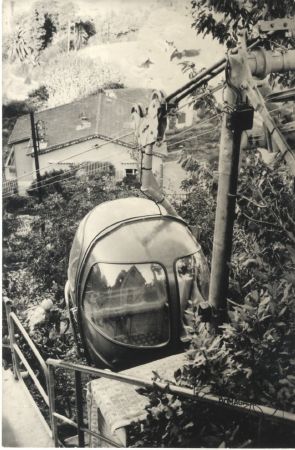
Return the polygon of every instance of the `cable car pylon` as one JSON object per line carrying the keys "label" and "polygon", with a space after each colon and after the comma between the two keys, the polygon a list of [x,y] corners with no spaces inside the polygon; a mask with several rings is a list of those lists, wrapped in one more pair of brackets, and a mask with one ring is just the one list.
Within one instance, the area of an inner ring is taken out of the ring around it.
{"label": "cable car pylon", "polygon": [[[262,48],[246,49],[246,34],[241,32],[237,48],[228,51],[226,58],[221,60],[167,97],[160,90],[153,93],[150,105],[146,110],[140,105],[134,105],[132,112],[136,135],[142,155],[141,173],[142,191],[149,199],[129,198],[103,203],[92,210],[80,223],[71,250],[66,291],[67,304],[71,312],[72,323],[89,360],[100,366],[122,369],[182,351],[187,319],[185,312],[189,300],[199,305],[199,312],[203,321],[209,322],[214,333],[219,331],[219,327],[227,318],[227,295],[239,167],[240,140],[243,132],[252,127],[254,110],[261,116],[291,170],[295,175],[295,158],[294,153],[276,126],[265,106],[265,101],[258,90],[255,77],[265,78],[268,74],[295,70],[295,50],[267,51]],[[184,220],[180,218],[161,190],[152,172],[153,149],[165,143],[165,133],[169,111],[194,90],[222,71],[226,74],[225,99],[220,146],[218,188],[209,295],[208,290],[208,267],[201,249]],[[284,26],[285,31],[294,26],[293,21],[287,19],[283,22],[272,21],[271,33]]]}

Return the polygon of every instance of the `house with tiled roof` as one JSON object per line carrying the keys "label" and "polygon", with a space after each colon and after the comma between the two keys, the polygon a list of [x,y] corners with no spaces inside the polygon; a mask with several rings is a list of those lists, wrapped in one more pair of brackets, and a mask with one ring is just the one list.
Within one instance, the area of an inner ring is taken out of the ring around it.
{"label": "house with tiled roof", "polygon": [[[87,163],[106,163],[110,164],[114,167],[116,179],[121,179],[130,174],[135,174],[138,169],[138,161],[131,114],[132,105],[136,103],[148,104],[151,96],[151,91],[146,89],[115,89],[99,93],[68,104],[35,113],[35,121],[38,132],[38,156],[41,175],[56,169],[67,169],[72,166]],[[28,114],[18,118],[13,130],[9,139],[10,152],[6,162],[5,171],[5,180],[15,180],[19,194],[24,195],[27,189],[35,178],[35,166],[31,133],[30,117]],[[160,155],[156,155],[154,172],[160,177],[162,159]]]}

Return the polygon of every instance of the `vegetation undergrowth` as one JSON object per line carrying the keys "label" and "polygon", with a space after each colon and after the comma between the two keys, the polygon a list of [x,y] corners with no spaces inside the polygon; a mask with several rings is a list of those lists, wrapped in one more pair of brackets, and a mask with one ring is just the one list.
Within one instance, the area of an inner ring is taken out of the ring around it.
{"label": "vegetation undergrowth", "polygon": [[[171,384],[190,387],[198,394],[209,392],[217,396],[223,406],[227,401],[245,406],[250,414],[243,414],[216,406],[210,406],[201,401],[181,398],[157,387],[151,391],[141,391],[148,399],[146,420],[130,425],[129,437],[132,447],[289,447],[295,439],[294,429],[285,422],[281,423],[258,414],[261,405],[291,412],[295,412],[295,327],[294,237],[295,239],[293,181],[284,167],[275,170],[264,163],[257,152],[248,152],[242,166],[238,193],[230,285],[228,297],[229,323],[223,324],[221,335],[212,335],[200,320],[193,299],[187,312],[192,317],[187,328],[189,343],[186,354],[186,363],[176,371]],[[189,172],[188,178],[182,184],[188,196],[179,209],[180,214],[190,223],[197,226],[200,242],[210,263],[211,260],[215,205],[211,198],[216,198],[216,184],[213,167],[204,163],[200,163],[189,156],[181,162]]]}
{"label": "vegetation undergrowth", "polygon": [[[257,153],[249,154],[241,169],[229,296],[230,322],[224,325],[222,336],[212,336],[196,314],[196,306],[192,300],[189,313],[191,318],[187,331],[189,336],[186,364],[175,373],[173,384],[192,387],[196,392],[206,389],[221,398],[229,397],[248,405],[266,405],[294,413],[295,367],[294,254],[294,213],[293,184],[285,169],[275,170],[265,165]],[[115,185],[107,172],[103,177],[93,176],[87,182],[76,179],[75,186],[60,178],[53,191],[49,192],[44,188],[42,205],[33,198],[26,203],[16,202],[17,207],[33,212],[30,233],[20,233],[22,217],[12,213],[14,203],[9,203],[10,212],[4,214],[4,293],[14,300],[16,309],[44,358],[51,357],[77,361],[71,334],[65,332],[66,314],[62,300],[70,245],[79,220],[96,204],[119,196],[138,195],[134,187],[123,183]],[[132,424],[129,430],[130,444],[134,446],[176,446],[223,446],[240,447],[271,446],[274,442],[287,447],[294,436],[288,428],[267,419],[238,414],[202,403],[177,397],[156,388],[153,392],[145,392],[149,399],[146,422]],[[196,161],[189,156],[184,164],[189,174],[182,187],[189,196],[178,207],[179,212],[189,223],[198,227],[200,242],[209,261],[212,247],[216,182],[214,175],[214,166]],[[60,412],[73,419],[74,409],[73,379],[61,373],[57,386],[58,407]],[[35,327],[30,326],[31,312],[45,300],[54,305],[49,315]],[[28,349],[22,344],[25,352],[30,360]]]}
{"label": "vegetation undergrowth", "polygon": [[[246,152],[240,173],[228,300],[230,322],[222,326],[222,335],[211,335],[199,319],[193,298],[188,313],[191,318],[186,330],[189,338],[186,363],[176,371],[172,384],[189,387],[198,393],[210,392],[220,399],[220,405],[210,406],[199,400],[189,400],[171,394],[168,388],[163,390],[156,385],[152,391],[141,391],[148,399],[146,420],[131,425],[128,430],[129,446],[141,447],[292,447],[295,439],[293,427],[259,415],[260,404],[294,413],[295,365],[294,307],[295,303],[295,222],[294,181],[277,161],[270,166],[263,162],[261,152]],[[83,180],[77,177],[70,185],[61,173],[54,175],[56,183],[49,190],[42,188],[43,202],[38,204],[33,185],[28,202],[16,196],[4,203],[4,294],[13,300],[16,310],[44,358],[52,357],[77,361],[71,335],[65,330],[66,314],[62,300],[71,243],[79,221],[96,204],[122,196],[138,195],[134,187],[124,183],[115,186],[108,173]],[[7,63],[19,61],[16,72],[33,78],[41,75],[45,83],[29,95],[31,103],[38,109],[89,94],[97,89],[97,76],[99,72],[99,90],[113,82],[120,86],[120,75],[99,62],[89,69],[75,52],[90,40],[110,41],[109,18],[99,36],[86,18],[80,20],[75,13],[69,40],[67,36],[68,13],[54,9],[49,15],[40,6],[32,10],[32,15],[25,23],[18,22],[19,32],[8,41],[3,55]],[[198,238],[210,264],[212,247],[217,185],[215,155],[209,165],[193,158],[198,155],[191,142],[192,130],[183,136],[173,138],[171,150],[182,149],[190,153],[183,155],[182,164],[189,174],[182,186],[188,197],[180,204],[175,205],[180,215],[198,229]],[[249,40],[257,20],[294,15],[294,2],[287,0],[274,1],[222,2],[218,0],[193,0],[192,7],[195,29],[231,46],[235,45],[236,33],[240,26],[247,28]],[[59,411],[72,419],[74,414],[73,380],[59,374],[56,389]],[[4,112],[4,144],[18,115],[27,112],[27,104],[8,105]],[[278,33],[264,43],[267,49],[294,47],[294,36],[282,36]],[[64,61],[68,62],[77,82],[67,91],[59,70],[51,71],[52,56],[56,67],[65,70]],[[204,151],[206,155],[216,149],[215,140],[219,133],[218,121],[215,131],[198,140],[198,144],[211,140]],[[225,408],[225,397],[249,409],[249,414],[241,414]],[[293,86],[294,74],[273,75],[272,81]],[[32,359],[25,344],[20,343],[42,383],[42,374]],[[33,316],[43,301],[51,305],[49,314],[39,309],[41,317]],[[29,34],[35,44],[28,49],[24,48],[25,38]],[[128,24],[127,31],[134,34],[138,24]],[[29,216],[29,227],[23,232],[25,216]],[[89,82],[85,89],[82,79],[86,74]],[[182,68],[187,72],[190,66],[188,61]],[[213,17],[213,9],[220,14]],[[37,19],[40,10],[42,22]]]}
{"label": "vegetation undergrowth", "polygon": [[[60,359],[87,364],[83,356],[78,358],[72,333],[68,326],[68,315],[64,300],[64,287],[67,277],[68,259],[73,238],[80,221],[92,208],[105,201],[123,197],[140,195],[137,189],[138,184],[137,180],[127,178],[120,182],[115,182],[112,170],[102,171],[89,176],[70,178],[61,171],[42,177],[41,184],[43,201],[39,204],[35,182],[29,190],[30,196],[27,200],[17,196],[6,200],[3,221],[3,295],[12,301],[13,307],[45,361],[49,358]],[[73,376],[61,370],[56,372],[56,407],[58,412],[65,415],[71,419],[76,420],[74,381]],[[44,375],[39,364],[23,338],[19,337],[18,342],[26,357],[44,388],[46,387]],[[48,421],[48,408],[37,390],[29,382],[29,387],[44,416]],[[66,429],[60,436],[65,437],[75,434],[75,430]],[[47,188],[46,184],[48,179],[52,180],[53,175],[56,182]],[[10,360],[9,350],[5,350],[3,356],[6,361]],[[6,342],[8,332],[6,324],[4,324],[3,335]]]}

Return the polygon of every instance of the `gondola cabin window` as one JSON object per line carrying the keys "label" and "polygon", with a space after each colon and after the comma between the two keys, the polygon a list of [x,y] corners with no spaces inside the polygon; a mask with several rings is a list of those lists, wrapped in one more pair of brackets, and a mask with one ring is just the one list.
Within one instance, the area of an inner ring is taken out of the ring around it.
{"label": "gondola cabin window", "polygon": [[[182,336],[186,337],[185,325],[190,325],[192,317],[190,313],[186,311],[190,308],[190,304],[198,305],[199,304],[208,298],[209,284],[208,285],[209,274],[207,263],[203,253],[200,251],[194,254],[178,259],[175,265],[181,311],[181,318],[183,329]],[[207,272],[208,276],[204,276]]]}
{"label": "gondola cabin window", "polygon": [[162,266],[156,263],[126,264],[117,264],[97,263],[91,269],[87,280],[83,298],[83,305],[85,316],[100,332],[113,340],[127,345],[139,347],[151,347],[165,344],[169,341],[170,333],[169,306],[168,302],[166,274]]}

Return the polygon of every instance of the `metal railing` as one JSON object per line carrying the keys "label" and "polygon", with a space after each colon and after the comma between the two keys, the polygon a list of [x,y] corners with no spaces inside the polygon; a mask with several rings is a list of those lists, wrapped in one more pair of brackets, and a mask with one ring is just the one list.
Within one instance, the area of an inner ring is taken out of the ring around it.
{"label": "metal railing", "polygon": [[38,350],[16,315],[12,310],[12,301],[6,297],[3,299],[5,306],[7,320],[11,353],[12,355],[13,371],[15,379],[23,379],[20,367],[20,362],[23,364],[37,389],[47,406],[49,407],[49,397],[30,365],[26,357],[17,342],[15,329],[17,328],[20,333],[25,340],[42,369],[46,383],[47,390],[48,392],[49,378],[49,371],[45,361]]}
{"label": "metal railing", "polygon": [[[284,421],[295,423],[295,414],[262,405],[252,405],[252,404],[225,397],[220,398],[211,394],[200,391],[198,392],[190,388],[172,385],[167,386],[167,383],[157,382],[142,379],[120,373],[113,372],[109,370],[98,369],[80,364],[59,360],[49,359],[45,362],[35,345],[24,328],[16,315],[11,308],[11,301],[4,297],[8,326],[10,345],[12,355],[13,369],[14,375],[16,379],[22,378],[20,367],[20,362],[23,364],[39,392],[49,409],[51,432],[55,447],[64,446],[59,438],[58,431],[58,420],[73,427],[77,430],[78,442],[78,446],[82,448],[85,447],[85,433],[89,435],[97,438],[115,447],[122,447],[122,445],[88,428],[84,422],[83,395],[82,374],[94,376],[97,378],[104,378],[149,389],[153,389],[155,385],[159,388],[165,390],[169,387],[169,392],[178,396],[200,401],[208,405],[219,407],[250,415],[257,416],[259,420],[266,419]],[[56,377],[55,369],[63,369],[74,374],[74,379],[76,410],[76,422],[68,417],[57,412],[56,405],[55,385]],[[21,349],[17,343],[15,330],[16,328],[25,340],[41,367],[43,371],[46,382],[47,393],[39,381]]]}
{"label": "metal railing", "polygon": [[[49,389],[50,411],[51,416],[50,419],[54,443],[56,448],[61,443],[58,434],[58,420],[72,426],[77,430],[78,440],[78,447],[83,448],[85,447],[85,433],[97,438],[115,447],[123,447],[121,445],[101,434],[90,429],[85,425],[84,420],[83,398],[82,395],[83,390],[81,374],[95,375],[112,379],[118,379],[117,374],[110,372],[110,373],[87,366],[48,358],[47,363],[49,371]],[[77,416],[77,420],[76,422],[61,414],[56,411],[55,378],[55,368],[65,369],[74,373],[75,387],[75,395]]]}
{"label": "metal railing", "polygon": [[7,180],[3,182],[2,187],[2,191],[3,195],[13,195],[18,193],[18,183],[16,179],[12,179],[14,180]]}
{"label": "metal railing", "polygon": [[[98,369],[74,363],[67,362],[62,360],[48,359],[47,362],[49,369],[49,395],[51,406],[51,422],[54,441],[57,446],[59,441],[58,437],[57,420],[63,421],[75,427],[78,431],[78,441],[79,447],[85,447],[85,442],[84,433],[87,433],[104,441],[116,447],[122,447],[122,446],[100,434],[93,431],[85,427],[83,420],[83,404],[81,396],[82,389],[81,378],[81,373],[98,376],[96,378],[104,378],[125,383],[144,388],[152,389],[156,386],[161,389],[168,390],[167,382],[155,382],[151,380],[145,380],[127,375],[113,372],[109,370]],[[295,414],[284,411],[278,409],[256,404],[252,404],[225,397],[221,398],[204,392],[196,392],[192,389],[173,385],[169,385],[169,393],[199,401],[211,406],[215,406],[254,416],[258,416],[259,420],[263,419],[268,419],[291,422],[295,424]],[[55,396],[54,389],[55,381],[54,368],[61,368],[75,372],[76,407],[77,405],[77,423],[59,414],[55,410]]]}

